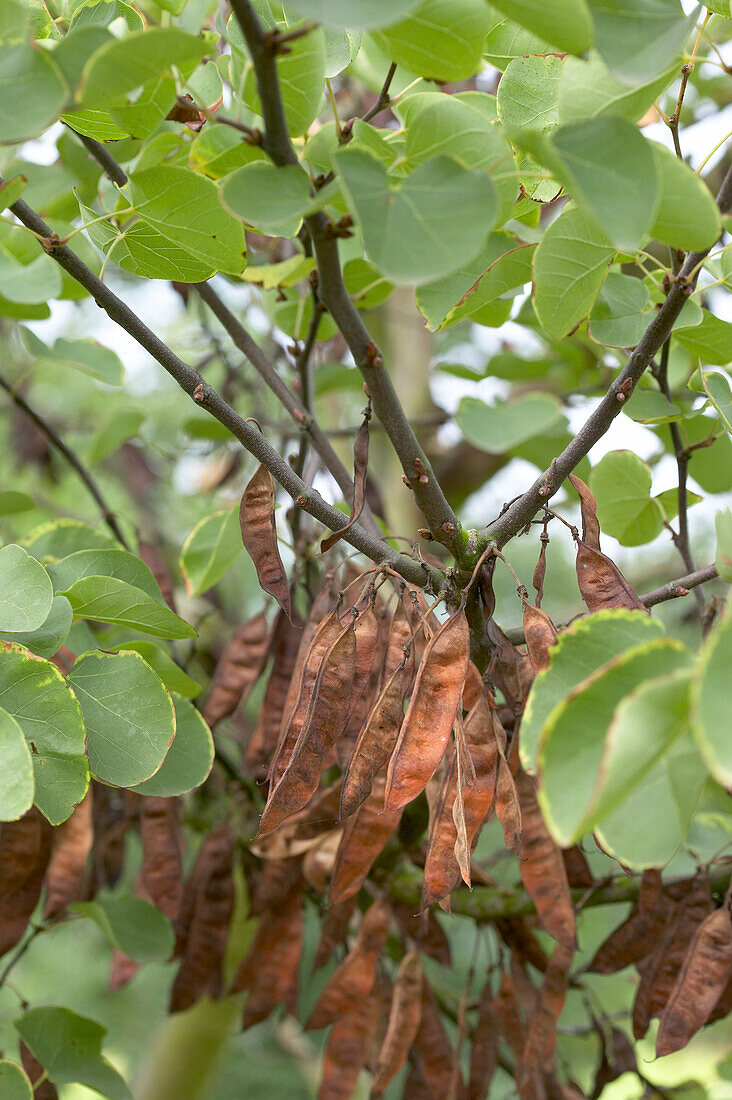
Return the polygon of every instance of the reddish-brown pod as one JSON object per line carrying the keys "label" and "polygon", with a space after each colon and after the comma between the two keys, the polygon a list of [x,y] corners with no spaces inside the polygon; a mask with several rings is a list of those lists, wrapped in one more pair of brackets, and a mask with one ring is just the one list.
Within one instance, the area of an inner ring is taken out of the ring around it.
{"label": "reddish-brown pod", "polygon": [[33,1100],[58,1100],[58,1093],[54,1084],[48,1079],[38,1080],[44,1077],[45,1069],[28,1048],[25,1043],[21,1041],[20,1046],[20,1052],[23,1068],[33,1084]]}
{"label": "reddish-brown pod", "polygon": [[140,540],[138,544],[138,554],[151,571],[163,597],[170,608],[175,612],[176,608],[173,582],[165,559],[159,549],[150,543]]}
{"label": "reddish-brown pod", "polygon": [[506,756],[507,734],[498,716],[497,711],[493,711],[493,737],[498,758],[497,765],[495,796],[495,813],[502,827],[507,848],[511,851],[520,852],[522,841],[522,815],[518,792],[511,766]]}
{"label": "reddish-brown pod", "polygon": [[259,582],[264,591],[273,596],[287,615],[291,617],[291,599],[289,585],[279,551],[275,519],[275,493],[273,479],[267,468],[260,464],[245,488],[240,504],[239,515],[243,543],[255,566]]}
{"label": "reddish-brown pod", "polygon": [[293,679],[303,634],[302,620],[294,610],[292,623],[280,609],[275,620],[270,648],[272,664],[258,714],[256,726],[247,744],[245,758],[248,769],[266,768],[276,749],[283,721],[290,684]]}
{"label": "reddish-brown pod", "polygon": [[16,945],[23,936],[39,900],[51,851],[52,828],[44,816],[34,807],[18,820],[2,823],[0,830],[0,945],[0,956]]}
{"label": "reddish-brown pod", "polygon": [[354,441],[354,481],[352,503],[348,521],[345,526],[334,532],[321,541],[321,552],[325,553],[333,547],[353,525],[358,519],[365,505],[369,444],[369,423],[371,416],[371,408],[370,403],[363,412],[363,421]]}
{"label": "reddish-brown pod", "polygon": [[470,1075],[468,1089],[468,1100],[484,1100],[488,1095],[491,1081],[497,1065],[499,1041],[499,1021],[489,981],[487,981],[482,992],[479,1003],[478,1018],[473,1037],[470,1065]]}
{"label": "reddish-brown pod", "polygon": [[453,814],[453,808],[457,794],[457,760],[454,746],[444,762],[444,773],[436,798],[429,803],[430,822],[427,851],[425,861],[422,894],[422,909],[426,908],[447,897],[460,879],[460,870],[454,849],[458,839],[456,823]]}
{"label": "reddish-brown pod", "polygon": [[367,686],[371,677],[375,658],[379,631],[379,620],[374,610],[373,603],[369,604],[359,615],[354,624],[355,638],[355,672],[348,701],[346,723],[350,718],[365,695]]}
{"label": "reddish-brown pod", "polygon": [[429,1093],[421,1092],[422,1097],[428,1096],[437,1100],[448,1097],[454,1097],[458,1100],[463,1100],[465,1093],[465,1087],[459,1066],[457,1055],[446,1032],[439,1006],[427,978],[423,976],[421,995],[421,1012],[419,1026],[413,1047],[413,1055],[423,1080],[429,1089]]}
{"label": "reddish-brown pod", "polygon": [[341,841],[331,882],[330,899],[332,904],[338,904],[358,893],[374,862],[398,827],[403,810],[384,811],[385,776],[381,774],[375,779],[371,793],[359,808],[347,821]]}
{"label": "reddish-brown pod", "polygon": [[208,696],[202,710],[203,717],[211,728],[232,714],[240,704],[244,702],[259,676],[266,661],[269,644],[269,637],[266,616],[262,612],[252,619],[238,626],[225,646],[215,670]]}
{"label": "reddish-brown pod", "polygon": [[371,1089],[371,1100],[380,1100],[389,1084],[405,1063],[418,1031],[421,1015],[422,968],[419,952],[410,950],[402,959],[395,981],[387,1029],[378,1058]]}
{"label": "reddish-brown pod", "polygon": [[395,670],[404,660],[404,646],[411,645],[406,663],[410,673],[408,684],[411,685],[411,677],[414,665],[414,648],[411,644],[412,634],[412,627],[407,609],[408,596],[406,592],[402,592],[397,602],[389,627],[381,683],[382,688]]}
{"label": "reddish-brown pod", "polygon": [[385,801],[386,809],[391,810],[403,807],[419,795],[435,772],[446,750],[461,698],[469,660],[470,634],[465,610],[461,608],[447,619],[435,633],[425,649],[418,671],[414,688],[397,743],[389,763]]}
{"label": "reddish-brown pod", "polygon": [[337,1018],[330,1032],[323,1059],[322,1077],[317,1100],[349,1100],[353,1097],[361,1070],[367,1059],[370,1045],[378,1026],[380,1005],[377,997],[372,994],[355,1002]]}
{"label": "reddish-brown pod", "polygon": [[182,860],[183,840],[182,829],[179,818],[179,800],[175,798],[153,797],[143,797],[140,810],[140,830],[143,849],[142,882],[150,900],[173,922],[177,919],[183,894],[183,879]]}
{"label": "reddish-brown pod", "polygon": [[558,641],[558,635],[550,617],[542,610],[532,605],[528,600],[523,599],[523,630],[529,656],[535,673],[539,672],[549,667],[550,662],[549,649]]}
{"label": "reddish-brown pod", "polygon": [[295,1008],[299,962],[302,953],[303,935],[303,901],[299,890],[294,890],[278,910],[262,916],[258,932],[248,954],[241,964],[230,992],[249,991],[244,1006],[242,1025],[245,1029],[267,1018],[278,1004],[284,1003],[290,1012]]}
{"label": "reddish-brown pod", "polygon": [[570,481],[579,494],[583,525],[583,535],[581,540],[577,538],[576,573],[581,594],[588,608],[592,612],[605,608],[624,608],[646,611],[645,607],[613,561],[600,550],[600,529],[597,517],[597,504],[594,496],[588,486],[574,474],[570,474]]}
{"label": "reddish-brown pod", "polygon": [[348,929],[356,904],[356,898],[351,898],[338,905],[330,905],[325,915],[321,928],[320,936],[313,965],[314,970],[320,968],[330,960],[337,946],[345,942]]}
{"label": "reddish-brown pod", "polygon": [[635,906],[627,919],[616,928],[598,949],[588,967],[588,971],[603,974],[614,973],[633,963],[639,962],[653,951],[675,909],[674,903],[664,895],[660,895],[653,909],[642,912]]}
{"label": "reddish-brown pod", "polygon": [[556,1046],[556,1029],[559,1016],[564,1005],[569,978],[569,971],[574,950],[558,942],[550,959],[535,1009],[530,1016],[527,1036],[521,1060],[522,1073],[528,1078],[534,1071],[547,1069],[552,1063]]}
{"label": "reddish-brown pod", "polygon": [[527,891],[534,902],[540,920],[545,930],[556,940],[568,948],[574,948],[576,933],[576,920],[561,851],[549,833],[544,821],[536,797],[533,778],[520,769],[515,778],[522,812],[523,839],[520,857],[521,876]]}
{"label": "reddish-brown pod", "polygon": [[53,832],[52,852],[45,879],[46,898],[44,909],[44,919],[48,920],[58,915],[71,903],[81,900],[86,871],[87,858],[91,850],[93,842],[92,803],[92,792],[91,787],[87,794],[68,819]]}
{"label": "reddish-brown pod", "polygon": [[682,967],[661,1018],[656,1045],[656,1054],[660,1057],[682,1049],[705,1023],[718,1002],[732,971],[732,926],[729,910],[724,906],[710,914],[699,926],[690,944]]}
{"label": "reddish-brown pod", "polygon": [[326,1027],[357,1001],[369,995],[374,985],[377,961],[388,934],[391,918],[389,907],[385,902],[377,901],[371,905],[364,916],[355,944],[344,960],[331,976],[314,1005],[306,1024],[306,1029],[315,1030]]}

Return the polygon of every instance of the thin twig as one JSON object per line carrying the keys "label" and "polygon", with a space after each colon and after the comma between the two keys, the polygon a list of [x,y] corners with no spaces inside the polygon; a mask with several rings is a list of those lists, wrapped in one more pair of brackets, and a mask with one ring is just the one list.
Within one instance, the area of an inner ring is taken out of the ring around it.
{"label": "thin twig", "polygon": [[35,424],[75,471],[100,509],[102,517],[114,536],[125,548],[129,549],[128,544],[116,521],[114,513],[106,501],[94,477],[77,456],[45,418],[39,413],[4,379],[0,376],[0,385],[28,418]]}
{"label": "thin twig", "polygon": [[396,63],[392,62],[376,102],[362,117],[362,121],[367,122],[391,105],[390,88],[397,67]]}

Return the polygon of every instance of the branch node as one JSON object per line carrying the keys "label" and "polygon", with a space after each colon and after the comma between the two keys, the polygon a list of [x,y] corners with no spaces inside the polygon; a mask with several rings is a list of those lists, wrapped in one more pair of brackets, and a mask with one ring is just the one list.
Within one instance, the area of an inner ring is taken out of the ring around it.
{"label": "branch node", "polygon": [[368,343],[365,350],[366,352],[366,365],[370,367],[375,367],[377,368],[383,366],[383,360],[375,343],[371,339]]}
{"label": "branch node", "polygon": [[298,507],[303,508],[308,504],[308,497],[305,493],[300,493],[295,499],[295,503]]}

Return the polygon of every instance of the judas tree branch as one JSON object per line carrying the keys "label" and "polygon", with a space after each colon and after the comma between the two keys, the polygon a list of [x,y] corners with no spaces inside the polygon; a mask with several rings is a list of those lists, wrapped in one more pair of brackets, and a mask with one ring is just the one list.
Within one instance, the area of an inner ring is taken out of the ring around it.
{"label": "judas tree branch", "polygon": [[[333,234],[331,222],[324,213],[319,212],[305,218],[318,266],[318,294],[339,328],[364,379],[377,417],[382,422],[402,466],[404,474],[434,538],[442,543],[458,558],[462,555],[459,523],[442,490],[426,455],[420,446],[394,388],[378,348],[372,339],[346,289],[341,270],[337,240]],[[249,0],[232,0],[232,7],[248,46],[255,72],[265,129],[261,145],[276,166],[299,165],[298,158],[289,138],[276,67],[276,46],[264,30]]]}
{"label": "judas tree branch", "polygon": [[[58,264],[87,291],[112,320],[131,335],[168,373],[193,400],[212,415],[262,463],[299,506],[333,531],[339,530],[347,525],[347,517],[324,500],[317,491],[303,482],[254,425],[237,413],[203,378],[195,369],[181,359],[118,297],[66,246],[54,244],[52,230],[23,200],[19,200],[9,208],[21,222],[40,236],[48,239],[47,251]],[[438,591],[444,578],[440,571],[393,550],[382,540],[355,523],[344,536],[345,540],[376,563],[388,565],[411,583]]]}
{"label": "judas tree branch", "polygon": [[[670,335],[691,290],[695,286],[699,268],[711,247],[705,250],[689,254],[673,283],[663,304],[601,402],[565,449],[527,491],[511,504],[504,514],[490,524],[484,532],[484,544],[493,539],[500,548],[521,531],[552,495],[557,492],[566,478],[609,429],[641,377]],[[726,214],[732,207],[732,167],[723,180],[716,202],[721,212]]]}
{"label": "judas tree branch", "polygon": [[128,544],[118,525],[114,514],[105,499],[96,481],[90,472],[45,418],[39,413],[4,379],[0,376],[0,387],[5,390],[16,405],[41,431],[75,471],[100,509],[102,517],[114,536],[125,548],[129,549]]}

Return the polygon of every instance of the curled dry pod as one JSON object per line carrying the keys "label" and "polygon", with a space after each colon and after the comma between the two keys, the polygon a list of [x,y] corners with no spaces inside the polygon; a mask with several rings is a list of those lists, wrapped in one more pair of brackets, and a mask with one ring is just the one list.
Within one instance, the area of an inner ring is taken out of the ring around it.
{"label": "curled dry pod", "polygon": [[404,590],[398,599],[389,628],[381,680],[382,687],[400,664],[404,661],[405,653],[405,646],[410,646],[409,652],[406,663],[411,674],[407,682],[410,687],[414,666],[414,647],[410,645],[412,635],[412,628],[408,612],[408,595]]}
{"label": "curled dry pod", "polygon": [[556,630],[549,616],[543,611],[531,604],[528,600],[523,599],[523,629],[529,656],[534,672],[538,673],[550,666],[549,648],[557,643],[558,637]]}
{"label": "curled dry pod", "polygon": [[273,596],[287,615],[291,617],[291,601],[289,585],[279,551],[277,538],[275,518],[275,493],[273,480],[268,470],[260,464],[244,490],[240,504],[239,515],[243,544],[253,561],[259,582],[263,590]]}
{"label": "curled dry pod", "polygon": [[173,582],[166,561],[158,548],[151,544],[140,540],[138,544],[138,554],[151,571],[165,601],[172,610],[176,611]]}
{"label": "curled dry pod", "polygon": [[302,730],[294,747],[288,764],[277,784],[271,792],[261,818],[259,837],[271,832],[283,821],[304,807],[317,789],[324,759],[344,727],[346,716],[343,701],[349,696],[355,673],[356,651],[354,624],[352,619],[340,632],[326,653],[316,680],[311,705]]}
{"label": "curled dry pod", "polygon": [[682,1049],[706,1022],[724,990],[732,969],[732,926],[729,910],[724,906],[712,913],[700,924],[689,946],[686,957],[661,1018],[655,1053],[660,1057]]}
{"label": "curled dry pod", "polygon": [[385,806],[389,811],[403,807],[419,795],[436,770],[445,752],[460,702],[469,659],[470,635],[465,611],[461,608],[447,619],[435,633],[425,649],[408,709],[388,768]]}
{"label": "curled dry pod", "polygon": [[173,922],[177,919],[183,895],[183,882],[182,859],[183,839],[178,810],[178,799],[161,797],[143,797],[140,813],[140,829],[143,851],[141,879],[150,900]]}
{"label": "curled dry pod", "polygon": [[573,952],[572,948],[558,943],[552,953],[540,991],[536,1008],[531,1015],[525,1044],[521,1060],[521,1072],[528,1079],[534,1071],[547,1069],[553,1061],[556,1045],[556,1026],[565,1001]]}
{"label": "curled dry pod", "polygon": [[455,845],[457,841],[457,829],[453,814],[453,807],[457,793],[457,752],[453,747],[445,761],[444,772],[437,796],[429,805],[430,815],[429,837],[424,869],[422,896],[422,909],[426,908],[447,897],[461,877],[455,853]]}
{"label": "curled dry pod", "polygon": [[470,1075],[468,1087],[468,1100],[485,1100],[489,1093],[490,1084],[497,1065],[499,1040],[499,1021],[489,981],[487,981],[483,989],[479,1003],[478,1018],[473,1037],[470,1065]]}
{"label": "curled dry pod", "polygon": [[403,656],[403,663],[397,666],[386,681],[358,737],[347,769],[341,796],[341,817],[345,818],[353,814],[370,793],[375,777],[388,760],[397,741],[404,715],[403,707],[405,693],[410,676]]}
{"label": "curled dry pod", "polygon": [[294,610],[292,623],[280,609],[275,622],[270,649],[272,664],[263,698],[258,713],[257,724],[247,746],[245,759],[249,769],[264,767],[271,759],[276,749],[283,721],[290,684],[293,678],[303,633],[302,621]]}
{"label": "curled dry pod", "polygon": [[675,909],[674,903],[664,895],[660,895],[653,909],[644,913],[635,906],[626,920],[612,932],[608,938],[598,949],[588,967],[589,972],[604,974],[614,973],[633,963],[638,962],[651,953],[656,946]]}
{"label": "curled dry pod", "polygon": [[502,940],[510,949],[512,954],[523,962],[529,964],[542,973],[546,971],[548,964],[547,956],[530,927],[522,917],[501,918],[495,922],[496,928]]}
{"label": "curled dry pod", "polygon": [[216,667],[208,697],[202,710],[203,718],[212,729],[217,723],[230,716],[246,698],[261,672],[266,659],[269,641],[266,616],[262,613],[239,626],[226,644]]}
{"label": "curled dry pod", "polygon": [[638,905],[641,913],[645,914],[655,909],[662,895],[663,884],[661,870],[657,868],[647,868],[642,874],[638,897]]}
{"label": "curled dry pod", "polygon": [[182,959],[171,993],[171,1012],[180,1011],[189,1007],[205,995],[216,997],[221,993],[222,967],[234,898],[232,867],[234,850],[234,837],[227,824],[223,824],[214,830],[204,839],[185,889],[176,926],[177,937],[175,954]]}
{"label": "curled dry pod", "polygon": [[303,940],[303,907],[300,890],[294,890],[279,909],[262,917],[258,931],[247,955],[241,963],[230,992],[248,991],[243,1014],[243,1028],[247,1028],[267,1018],[278,1004],[284,1003],[290,1012],[294,1010],[297,990],[298,972]]}
{"label": "curled dry pod", "polygon": [[493,716],[493,735],[498,757],[495,796],[495,813],[502,827],[507,848],[511,851],[519,852],[522,844],[522,812],[517,788],[511,766],[506,756],[506,732],[495,710]]}
{"label": "curled dry pod", "polygon": [[464,1082],[458,1065],[457,1056],[445,1029],[438,1004],[427,978],[423,977],[421,995],[421,1012],[419,1026],[413,1047],[414,1054],[422,1079],[429,1089],[428,1093],[421,1092],[421,1096],[428,1095],[437,1099],[453,1096],[460,1100],[465,1096]]}
{"label": "curled dry pod", "polygon": [[290,708],[286,710],[287,717],[270,770],[270,791],[275,788],[290,761],[292,753],[306,722],[313,696],[318,675],[326,654],[343,629],[335,608],[316,626],[305,653]]}
{"label": "curled dry pod", "polygon": [[46,898],[44,909],[44,919],[48,920],[58,915],[70,904],[81,899],[85,879],[87,858],[91,850],[93,842],[92,803],[92,792],[91,787],[83,800],[76,807],[68,820],[53,831],[52,852],[45,880]]}
{"label": "curled dry pod", "polygon": [[352,1100],[360,1072],[367,1059],[369,1047],[378,1026],[380,1005],[377,997],[372,994],[355,1002],[337,1018],[330,1033],[324,1054],[321,1083],[318,1094],[318,1100]]}
{"label": "curled dry pod", "polygon": [[494,649],[489,671],[492,679],[501,691],[514,714],[521,714],[535,676],[529,655],[513,645],[495,621],[490,619],[487,625],[487,632]]}
{"label": "curled dry pod", "polygon": [[339,904],[358,893],[374,862],[381,853],[390,837],[397,831],[403,810],[384,811],[385,778],[383,774],[376,777],[370,795],[353,815],[347,820],[337,856],[331,884],[330,899],[332,904]]}
{"label": "curled dry pod", "polygon": [[434,959],[442,965],[449,968],[452,964],[449,940],[433,912],[416,914],[411,904],[397,902],[392,899],[391,903],[392,911],[404,933],[416,943],[423,955],[427,955]]}
{"label": "curled dry pod", "polygon": [[566,849],[562,849],[562,855],[569,884],[571,888],[589,889],[594,885],[594,881],[591,870],[586,858],[579,845],[574,845]]}
{"label": "curled dry pod", "polygon": [[305,1026],[309,1031],[326,1027],[357,1001],[369,995],[374,985],[377,961],[387,937],[391,919],[389,907],[385,902],[377,901],[370,906],[363,918],[354,946],[329,979],[317,1000]]}
{"label": "curled dry pod", "polygon": [[367,688],[371,679],[376,654],[380,623],[372,603],[358,615],[354,625],[355,639],[355,671],[348,701],[346,723],[350,721],[355,711],[363,705],[364,699],[368,700]]}
{"label": "curled dry pod", "polygon": [[22,937],[39,900],[51,852],[52,828],[44,816],[34,807],[17,821],[3,822],[0,831],[0,866],[0,956],[18,943]]}
{"label": "curled dry pod", "polygon": [[371,1100],[380,1100],[388,1085],[405,1063],[418,1031],[421,1015],[422,968],[419,952],[411,951],[403,957],[396,977],[386,1033],[378,1058],[371,1089]]}
{"label": "curled dry pod", "polygon": [[318,944],[313,965],[314,969],[318,969],[326,964],[331,958],[336,947],[345,942],[351,918],[355,909],[356,901],[355,896],[338,905],[330,905],[327,911],[322,925]]}
{"label": "curled dry pod", "polygon": [[600,549],[600,529],[597,517],[597,506],[595,498],[588,486],[574,474],[569,474],[570,480],[580,497],[583,528],[582,540],[577,539],[576,573],[581,594],[590,612],[606,608],[620,607],[646,611],[645,607],[618,568]]}
{"label": "curled dry pod", "polygon": [[354,481],[352,502],[348,521],[345,526],[323,539],[321,543],[321,552],[325,553],[333,547],[353,525],[357,521],[363,510],[366,496],[366,484],[368,465],[369,439],[369,423],[371,416],[371,408],[370,403],[363,412],[363,420],[355,439],[353,451],[354,457]]}
{"label": "curled dry pod", "polygon": [[501,976],[499,991],[495,999],[495,1008],[501,1031],[505,1039],[517,1060],[521,1059],[526,1040],[526,1034],[516,991],[513,982],[505,970]]}
{"label": "curled dry pod", "polygon": [[520,860],[521,876],[525,887],[536,907],[542,926],[559,943],[568,948],[574,948],[576,931],[575,916],[565,868],[560,850],[547,830],[536,798],[534,780],[521,769],[515,777],[522,811],[523,837]]}

